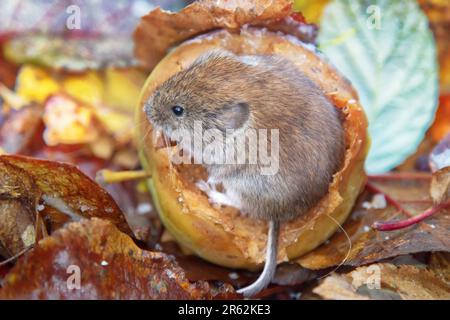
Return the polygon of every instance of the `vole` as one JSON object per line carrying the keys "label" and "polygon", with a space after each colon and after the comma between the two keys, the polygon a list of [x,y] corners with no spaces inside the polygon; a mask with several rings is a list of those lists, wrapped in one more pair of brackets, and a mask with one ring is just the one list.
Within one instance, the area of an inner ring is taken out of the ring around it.
{"label": "vole", "polygon": [[[247,297],[251,297],[269,285],[276,270],[280,222],[291,220],[307,212],[327,193],[333,174],[339,170],[344,158],[344,132],[339,113],[317,85],[304,74],[288,59],[275,56],[239,56],[223,50],[214,50],[199,57],[190,66],[174,75],[163,83],[146,102],[144,110],[154,127],[171,138],[174,131],[181,128],[193,132],[195,121],[201,121],[204,130],[215,129],[224,132],[231,129],[240,134],[249,129],[279,129],[279,169],[273,175],[261,174],[261,164],[205,164],[209,177],[208,183],[223,185],[223,193],[205,184],[198,184],[214,202],[235,207],[256,220],[267,220],[269,225],[265,266],[260,276],[253,284],[238,291]],[[183,151],[192,152],[192,145],[183,145]]]}

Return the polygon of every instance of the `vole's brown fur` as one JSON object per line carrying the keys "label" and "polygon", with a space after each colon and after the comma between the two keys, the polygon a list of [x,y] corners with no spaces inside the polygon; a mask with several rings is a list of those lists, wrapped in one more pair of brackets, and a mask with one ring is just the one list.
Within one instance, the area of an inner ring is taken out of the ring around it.
{"label": "vole's brown fur", "polygon": [[[333,175],[341,166],[344,156],[344,133],[337,111],[320,89],[291,62],[283,58],[271,56],[249,56],[241,57],[225,52],[214,51],[199,58],[188,68],[174,75],[164,83],[149,100],[145,109],[151,121],[170,136],[173,131],[180,128],[193,131],[195,121],[201,121],[204,129],[217,129],[223,132],[227,129],[235,129],[244,131],[249,128],[258,129],[279,129],[279,171],[273,175],[261,175],[261,164],[238,164],[234,165],[214,164],[206,166],[212,181],[221,183],[231,200],[229,204],[233,204],[251,217],[276,222],[275,230],[272,235],[278,237],[278,222],[289,220],[303,214],[312,207],[326,194]],[[185,111],[183,117],[175,117],[171,108],[175,105],[182,106]]]}

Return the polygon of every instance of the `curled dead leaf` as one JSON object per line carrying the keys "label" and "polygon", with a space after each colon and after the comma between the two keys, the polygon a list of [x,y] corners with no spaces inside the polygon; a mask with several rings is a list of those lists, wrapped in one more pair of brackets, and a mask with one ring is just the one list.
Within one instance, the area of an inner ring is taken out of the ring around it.
{"label": "curled dead leaf", "polygon": [[[23,257],[17,263],[4,279],[4,285],[0,292],[0,299],[198,299],[231,298],[237,297],[231,285],[222,285],[216,288],[204,281],[190,283],[186,278],[184,272],[178,265],[173,258],[163,253],[142,250],[135,245],[131,238],[120,232],[112,223],[97,218],[69,224],[57,231],[51,236],[40,241],[35,248]],[[79,290],[71,288],[68,284],[77,285],[74,279],[78,274],[79,278]]]}
{"label": "curled dead leaf", "polygon": [[175,45],[196,35],[218,29],[238,30],[245,25],[265,27],[269,30],[283,32],[297,37],[301,40],[307,42],[314,41],[316,30],[314,26],[308,25],[303,21],[290,16],[292,12],[292,2],[287,0],[264,0],[252,1],[248,0],[240,1],[235,0],[227,1],[203,1],[195,2],[176,13],[162,10],[158,7],[142,18],[134,33],[135,55],[144,67],[151,69],[164,57],[169,49]]}
{"label": "curled dead leaf", "polygon": [[431,196],[436,203],[442,203],[450,201],[450,134],[448,134],[435,146],[430,154],[429,159],[430,167],[433,173],[430,188],[430,192]]}
{"label": "curled dead leaf", "polygon": [[36,236],[35,231],[36,211],[36,207],[41,196],[41,192],[32,178],[26,174],[24,170],[8,163],[0,159],[0,248],[1,246],[0,254],[5,257],[10,257],[19,253],[29,246],[34,244]]}
{"label": "curled dead leaf", "polygon": [[430,188],[430,194],[433,199],[436,203],[442,203],[450,201],[450,166],[441,169],[433,173]]}
{"label": "curled dead leaf", "polygon": [[[13,190],[26,181],[30,181],[29,185],[23,186],[19,195],[21,200],[32,198],[35,202],[29,204],[29,210],[38,210],[50,225],[51,232],[67,222],[84,218],[98,217],[111,221],[122,231],[132,235],[131,231],[122,212],[110,195],[97,184],[79,170],[73,165],[14,155],[1,155],[0,163],[4,166],[6,173],[13,177],[9,183],[9,188]],[[40,199],[44,201],[38,207],[36,201]],[[5,222],[1,220],[0,225]]]}

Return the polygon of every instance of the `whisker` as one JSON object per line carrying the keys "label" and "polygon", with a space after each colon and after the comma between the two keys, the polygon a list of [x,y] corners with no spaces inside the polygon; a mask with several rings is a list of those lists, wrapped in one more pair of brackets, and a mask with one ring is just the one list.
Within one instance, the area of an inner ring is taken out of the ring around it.
{"label": "whisker", "polygon": [[318,278],[319,279],[325,278],[326,277],[337,270],[338,269],[343,265],[345,264],[349,257],[352,249],[352,241],[350,237],[346,231],[338,221],[329,215],[325,215],[328,217],[334,222],[335,222],[338,227],[339,227],[346,237],[348,241],[349,245],[349,247],[346,255],[342,261],[332,270],[324,275]]}

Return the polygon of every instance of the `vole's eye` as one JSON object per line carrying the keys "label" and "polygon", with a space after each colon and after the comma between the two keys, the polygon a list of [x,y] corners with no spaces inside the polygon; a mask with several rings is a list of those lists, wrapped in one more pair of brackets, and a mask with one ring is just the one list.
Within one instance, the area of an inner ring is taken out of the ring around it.
{"label": "vole's eye", "polygon": [[176,105],[177,106],[173,106],[172,109],[173,112],[177,117],[182,116],[184,112],[184,108],[180,106]]}

